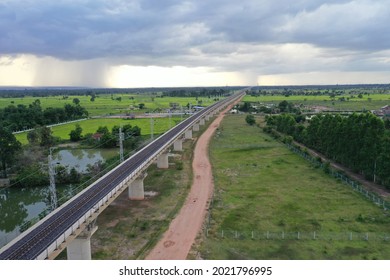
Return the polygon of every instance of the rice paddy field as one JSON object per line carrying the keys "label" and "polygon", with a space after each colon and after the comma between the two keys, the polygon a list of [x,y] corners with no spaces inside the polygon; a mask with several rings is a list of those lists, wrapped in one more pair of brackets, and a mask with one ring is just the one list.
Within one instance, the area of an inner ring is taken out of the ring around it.
{"label": "rice paddy field", "polygon": [[[95,133],[97,129],[101,126],[106,126],[110,130],[115,126],[117,126],[129,124],[133,126],[137,126],[141,128],[141,136],[150,136],[152,131],[151,126],[151,119],[149,118],[132,119],[112,118],[93,118],[95,119],[90,119],[71,123],[57,126],[51,128],[53,136],[61,138],[61,140],[69,140],[70,138],[69,134],[71,130],[75,129],[75,125],[79,124],[83,130],[82,135],[90,133]],[[153,134],[156,135],[161,134],[168,130],[172,127],[181,121],[181,117],[172,117],[171,119],[167,118],[153,118]],[[15,134],[15,138],[23,144],[28,144],[27,136],[27,132]]]}
{"label": "rice paddy field", "polygon": [[[26,96],[22,98],[0,98],[0,109],[12,105],[16,106],[20,104],[27,106],[39,98],[43,109],[50,107],[62,107],[66,104],[71,104],[74,98],[78,98],[82,107],[86,108],[89,113],[90,119],[52,127],[53,136],[61,138],[61,140],[69,140],[69,132],[74,129],[77,123],[83,128],[83,135],[96,132],[99,126],[106,126],[111,130],[112,126],[130,124],[133,126],[138,125],[141,129],[141,134],[148,137],[151,133],[151,121],[149,117],[132,119],[116,118],[112,116],[123,116],[127,114],[142,115],[145,113],[160,112],[166,112],[172,102],[180,105],[185,111],[187,104],[194,106],[200,104],[203,106],[208,106],[215,102],[210,98],[205,98],[185,97],[180,98],[176,97],[163,97],[159,94],[102,94],[96,96],[95,101],[92,101],[90,96],[56,96],[38,97]],[[161,134],[181,121],[181,117],[174,117],[170,118],[153,118],[153,134]],[[23,144],[27,144],[27,133],[21,133],[14,136]],[[146,106],[141,111],[138,105],[142,103]]]}
{"label": "rice paddy field", "polygon": [[[259,127],[246,125],[245,115],[230,115],[225,118],[210,145],[210,151],[215,181],[214,199],[210,208],[210,215],[206,224],[203,237],[195,251],[204,259],[296,259],[300,260],[345,259],[390,259],[390,218],[389,213],[357,193],[353,189],[316,168],[262,131]],[[257,117],[257,122],[263,121]]]}
{"label": "rice paddy field", "polygon": [[[97,96],[93,102],[90,96],[68,96],[65,98],[62,96],[58,96],[36,97],[28,96],[21,98],[0,98],[0,109],[12,105],[22,104],[27,106],[32,103],[37,99],[40,99],[42,109],[50,107],[62,107],[66,104],[71,104],[74,98],[78,98],[82,107],[86,108],[90,116],[103,116],[130,113],[135,114],[147,112],[151,112],[156,110],[170,108],[169,103],[177,103],[184,107],[189,103],[193,106],[198,104],[200,100],[202,106],[207,106],[215,102],[210,98],[199,98],[198,100],[194,97],[165,97],[161,98],[159,95],[137,94],[103,94]],[[138,104],[142,103],[145,104],[145,109],[141,110],[138,109]],[[120,97],[120,101],[116,99]]]}

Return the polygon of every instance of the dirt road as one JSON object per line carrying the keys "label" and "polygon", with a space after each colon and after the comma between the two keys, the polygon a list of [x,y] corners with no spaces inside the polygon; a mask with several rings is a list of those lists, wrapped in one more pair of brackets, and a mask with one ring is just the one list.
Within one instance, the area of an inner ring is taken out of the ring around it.
{"label": "dirt road", "polygon": [[193,183],[189,194],[184,205],[179,213],[171,223],[167,231],[159,242],[152,250],[146,258],[150,260],[185,260],[198,233],[202,227],[210,199],[212,195],[214,185],[211,167],[208,157],[208,145],[212,136],[222,120],[225,114],[234,105],[231,105],[220,114],[201,136],[198,140],[194,151],[193,168]]}

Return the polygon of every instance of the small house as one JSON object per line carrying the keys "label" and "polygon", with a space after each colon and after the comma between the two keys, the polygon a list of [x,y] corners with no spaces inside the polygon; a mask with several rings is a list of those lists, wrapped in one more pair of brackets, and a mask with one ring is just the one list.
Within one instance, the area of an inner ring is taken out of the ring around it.
{"label": "small house", "polygon": [[390,116],[390,105],[387,105],[383,107],[382,106],[381,110],[384,116]]}
{"label": "small house", "polygon": [[378,110],[373,111],[374,114],[379,117],[390,117],[390,105],[387,105]]}
{"label": "small house", "polygon": [[103,135],[104,134],[98,133],[96,133],[92,135],[92,138],[97,141],[100,141]]}

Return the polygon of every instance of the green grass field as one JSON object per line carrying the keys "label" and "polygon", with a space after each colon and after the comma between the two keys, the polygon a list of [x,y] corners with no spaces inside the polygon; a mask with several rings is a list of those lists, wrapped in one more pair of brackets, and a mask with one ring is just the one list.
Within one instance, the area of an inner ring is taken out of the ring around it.
{"label": "green grass field", "polygon": [[[339,182],[322,171],[313,167],[306,161],[289,150],[282,144],[274,140],[255,126],[251,127],[246,124],[244,115],[226,117],[211,143],[210,150],[216,187],[207,236],[199,248],[202,257],[206,259],[390,259],[390,243],[385,241],[363,240],[362,235],[367,233],[371,236],[383,233],[389,233],[390,220],[388,213],[355,192],[349,187]],[[263,238],[266,233],[285,233],[286,238]],[[319,237],[328,234],[331,238],[314,240],[309,237],[314,231]],[[352,241],[346,237],[352,232],[355,237]],[[298,240],[297,235],[299,231],[302,238]],[[255,238],[251,238],[252,233]]]}
{"label": "green grass field", "polygon": [[[35,97],[28,96],[21,98],[0,98],[0,109],[10,105],[15,105],[22,104],[27,106],[39,98],[43,109],[50,107],[62,107],[68,103],[72,103],[74,98],[80,99],[80,105],[86,108],[90,116],[104,116],[124,114],[128,113],[135,114],[141,114],[146,112],[159,111],[164,111],[170,107],[170,103],[177,103],[185,109],[187,104],[197,105],[198,101],[202,101],[202,106],[208,106],[215,102],[208,98],[200,98],[197,100],[193,97],[165,97],[161,98],[155,95],[119,94],[109,95],[98,95],[94,102],[90,101],[90,96],[69,96],[66,100],[61,96]],[[107,126],[110,130],[113,126],[130,123],[133,126],[138,125],[141,129],[142,135],[150,135],[151,131],[150,118],[130,120],[107,118],[102,117],[98,119],[93,119],[77,122],[83,127],[83,135],[96,132],[99,126]],[[74,129],[76,123],[72,123],[64,125],[52,127],[53,135],[59,137],[63,140],[68,140],[70,131]],[[154,118],[154,134],[160,134],[168,130],[170,126],[169,122],[169,118]],[[27,133],[15,134],[18,141],[23,144],[27,144]],[[180,117],[172,117],[171,123],[172,127],[180,121]],[[139,111],[138,104],[145,103],[145,109]],[[121,102],[115,99],[121,97]]]}
{"label": "green grass field", "polygon": [[[61,96],[35,97],[28,96],[21,98],[0,98],[0,109],[12,105],[22,104],[27,106],[32,103],[37,99],[39,99],[43,109],[50,107],[62,107],[66,104],[71,104],[74,98],[78,98],[80,101],[80,105],[86,108],[90,116],[115,115],[115,114],[132,113],[136,114],[159,109],[169,108],[169,103],[178,103],[184,107],[189,103],[192,105],[197,105],[198,101],[202,101],[202,106],[207,106],[215,102],[211,99],[207,98],[200,98],[197,100],[193,97],[184,97],[180,98],[176,97],[166,97],[162,98],[150,95],[118,94],[110,95],[98,95],[94,102],[90,101],[91,96],[69,96],[66,100]],[[145,103],[145,109],[141,110],[136,109],[140,103]],[[121,96],[121,102],[115,99]]]}
{"label": "green grass field", "polygon": [[[118,125],[117,126],[129,124],[133,126],[139,126],[141,129],[141,135],[146,136],[151,135],[151,123],[150,118],[134,119],[106,118],[100,118],[98,119],[91,119],[63,125],[52,127],[53,136],[59,137],[63,140],[69,140],[69,135],[70,131],[74,129],[77,123],[81,126],[83,130],[82,135],[90,133],[94,133],[101,126],[107,126],[110,131],[114,125]],[[153,129],[153,133],[156,135],[161,134],[168,130],[170,126],[172,127],[180,122],[180,117],[173,117],[170,122],[169,118],[154,118],[153,122],[154,124]],[[15,134],[17,140],[24,144],[28,144],[27,137],[27,132],[23,133]]]}
{"label": "green grass field", "polygon": [[378,109],[386,105],[390,104],[390,94],[371,94],[369,95],[365,95],[361,98],[355,97],[356,98],[351,98],[351,95],[343,95],[343,97],[351,99],[345,101],[339,101],[338,98],[342,96],[338,96],[333,100],[327,95],[320,96],[316,96],[294,95],[287,97],[283,95],[265,96],[260,96],[256,97],[246,95],[242,101],[255,102],[268,103],[277,104],[284,100],[297,104],[310,105],[325,106],[335,110],[373,110]]}

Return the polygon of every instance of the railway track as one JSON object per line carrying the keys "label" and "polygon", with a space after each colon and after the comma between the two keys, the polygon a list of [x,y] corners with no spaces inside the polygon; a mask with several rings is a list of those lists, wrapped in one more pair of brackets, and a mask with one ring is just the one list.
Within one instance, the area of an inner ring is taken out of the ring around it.
{"label": "railway track", "polygon": [[207,114],[239,97],[244,92],[242,92],[214,104],[191,116],[158,138],[118,166],[113,170],[97,181],[76,197],[56,210],[54,214],[47,217],[33,229],[29,231],[6,249],[0,252],[0,259],[36,259],[48,246],[54,242],[86,214],[97,205],[111,192],[120,184],[126,180],[131,174],[141,167],[147,161],[152,161],[160,153],[172,144],[174,140],[180,136],[202,117]]}

